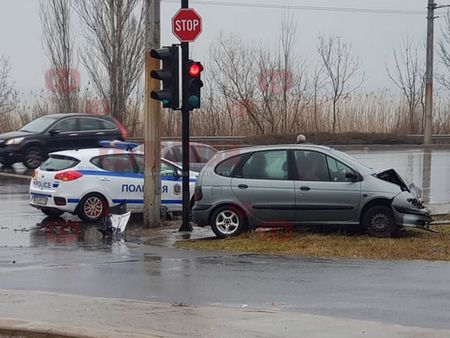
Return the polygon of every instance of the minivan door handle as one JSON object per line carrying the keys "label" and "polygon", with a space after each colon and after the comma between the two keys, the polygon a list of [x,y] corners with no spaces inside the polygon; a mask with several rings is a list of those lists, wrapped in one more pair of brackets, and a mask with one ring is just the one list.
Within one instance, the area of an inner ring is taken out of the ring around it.
{"label": "minivan door handle", "polygon": [[310,191],[311,189],[311,188],[307,186],[304,186],[300,187],[300,190],[303,191]]}
{"label": "minivan door handle", "polygon": [[240,189],[247,189],[248,187],[248,185],[244,184],[239,184],[238,187]]}

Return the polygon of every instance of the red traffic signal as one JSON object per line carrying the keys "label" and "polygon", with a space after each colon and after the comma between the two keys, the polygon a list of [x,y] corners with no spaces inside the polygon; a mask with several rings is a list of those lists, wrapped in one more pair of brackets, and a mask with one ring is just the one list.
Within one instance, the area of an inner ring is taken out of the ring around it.
{"label": "red traffic signal", "polygon": [[203,67],[200,62],[196,62],[189,65],[188,72],[188,74],[192,77],[200,77],[202,70],[203,72]]}

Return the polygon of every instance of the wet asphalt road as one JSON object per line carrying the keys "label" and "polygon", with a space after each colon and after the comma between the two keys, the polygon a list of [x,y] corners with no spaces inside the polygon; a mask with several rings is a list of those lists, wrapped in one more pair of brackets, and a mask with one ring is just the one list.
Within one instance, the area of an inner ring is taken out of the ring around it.
{"label": "wet asphalt road", "polygon": [[[27,186],[28,182],[0,177],[0,289],[38,290],[91,296],[124,298],[175,303],[213,305],[241,307],[246,305],[265,308],[277,308],[308,313],[369,320],[413,326],[450,329],[450,264],[438,262],[383,262],[328,260],[272,257],[184,251],[164,246],[180,234],[164,228],[153,246],[144,245],[133,239],[129,242],[106,243],[93,226],[79,223],[73,216],[51,221],[27,205]],[[197,229],[195,235],[199,237],[211,236],[210,231]]]}

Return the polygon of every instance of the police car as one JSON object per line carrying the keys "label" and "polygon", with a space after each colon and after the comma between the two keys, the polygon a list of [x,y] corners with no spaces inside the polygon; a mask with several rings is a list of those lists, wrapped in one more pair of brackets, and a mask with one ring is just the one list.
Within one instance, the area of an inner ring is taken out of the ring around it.
{"label": "police car", "polygon": [[[48,158],[33,174],[30,185],[30,205],[40,210],[45,214],[51,216],[59,216],[66,212],[78,215],[84,221],[89,222],[98,221],[107,213],[109,208],[125,203],[131,212],[143,212],[144,153],[132,150],[136,145],[124,142],[112,141],[104,141],[101,148],[63,151],[51,153]],[[167,212],[178,213],[182,211],[182,186],[181,167],[165,159],[161,159],[161,205],[167,207]],[[197,173],[191,171],[190,176],[190,191],[192,199]]]}

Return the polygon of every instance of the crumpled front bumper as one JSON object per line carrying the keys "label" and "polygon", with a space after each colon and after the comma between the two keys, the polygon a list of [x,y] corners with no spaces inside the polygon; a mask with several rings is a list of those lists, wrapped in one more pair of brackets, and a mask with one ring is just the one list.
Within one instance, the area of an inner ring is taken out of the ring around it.
{"label": "crumpled front bumper", "polygon": [[395,220],[397,225],[403,227],[428,227],[432,220],[430,213],[430,211],[419,202],[412,203],[411,201],[415,199],[411,194],[407,192],[403,192],[394,198],[392,202],[392,207],[394,214]]}

